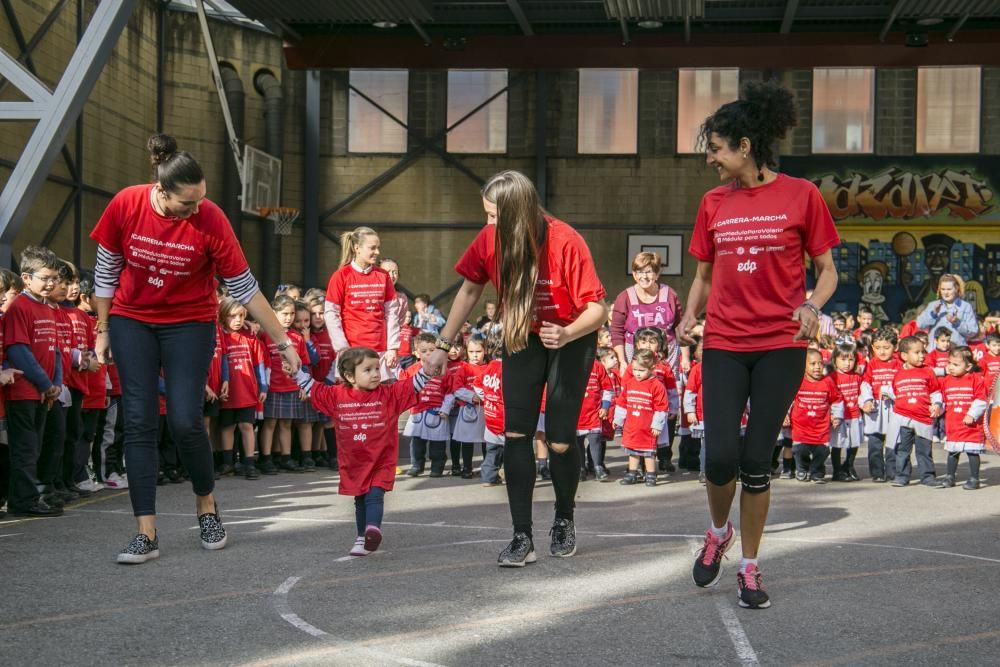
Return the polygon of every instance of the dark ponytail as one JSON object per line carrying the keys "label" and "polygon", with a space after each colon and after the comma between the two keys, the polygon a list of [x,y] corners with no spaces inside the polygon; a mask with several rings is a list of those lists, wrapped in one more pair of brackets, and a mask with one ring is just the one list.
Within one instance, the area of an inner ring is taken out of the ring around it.
{"label": "dark ponytail", "polygon": [[[713,132],[727,141],[731,149],[737,150],[741,139],[746,136],[751,142],[751,154],[759,170],[765,167],[777,168],[776,145],[797,122],[795,102],[791,92],[776,81],[746,81],[742,87],[740,99],[724,105],[706,119],[700,130],[699,145],[706,146]],[[763,176],[760,172],[758,179],[763,181]]]}
{"label": "dark ponytail", "polygon": [[150,137],[147,143],[152,169],[152,182],[158,182],[165,191],[172,192],[176,191],[179,186],[200,184],[205,179],[203,170],[191,154],[185,151],[178,151],[177,142],[171,135],[163,134],[155,134]]}

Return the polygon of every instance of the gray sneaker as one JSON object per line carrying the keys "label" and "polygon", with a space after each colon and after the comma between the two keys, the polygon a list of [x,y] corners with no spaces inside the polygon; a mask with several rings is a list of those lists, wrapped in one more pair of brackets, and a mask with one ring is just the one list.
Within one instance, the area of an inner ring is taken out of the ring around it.
{"label": "gray sneaker", "polygon": [[523,532],[515,532],[512,540],[503,551],[499,554],[498,563],[499,567],[523,567],[527,564],[536,562],[537,558],[534,550],[532,538]]}
{"label": "gray sneaker", "polygon": [[556,519],[550,531],[550,536],[553,538],[550,546],[550,555],[554,557],[566,558],[573,556],[576,552],[576,538],[575,525],[572,520],[560,519]]}

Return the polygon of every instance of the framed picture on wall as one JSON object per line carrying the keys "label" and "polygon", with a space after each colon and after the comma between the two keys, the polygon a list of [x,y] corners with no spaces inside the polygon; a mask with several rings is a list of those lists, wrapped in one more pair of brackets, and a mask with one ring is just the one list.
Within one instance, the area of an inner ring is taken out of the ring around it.
{"label": "framed picture on wall", "polygon": [[670,276],[674,275],[678,276],[683,274],[683,234],[648,235],[638,234],[628,234],[626,269],[627,275],[631,275],[632,260],[639,252],[654,252],[660,257],[661,265],[661,275]]}

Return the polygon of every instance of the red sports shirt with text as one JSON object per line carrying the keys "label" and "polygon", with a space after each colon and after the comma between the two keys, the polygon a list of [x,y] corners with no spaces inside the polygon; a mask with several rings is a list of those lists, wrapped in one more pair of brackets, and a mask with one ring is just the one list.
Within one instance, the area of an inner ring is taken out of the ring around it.
{"label": "red sports shirt with text", "polygon": [[[56,310],[24,293],[14,298],[3,319],[4,332],[3,341],[5,349],[4,358],[8,357],[6,350],[15,344],[23,344],[29,347],[33,356],[50,380],[54,379],[56,356],[60,354],[57,331]],[[6,400],[40,400],[41,396],[33,384],[22,375],[17,375],[13,384],[7,386]]]}
{"label": "red sports shirt with text", "polygon": [[987,389],[981,374],[970,372],[961,377],[945,376],[940,382],[945,412],[945,434],[947,442],[960,443],[984,443],[985,439],[982,416],[971,425],[964,424],[964,419],[973,403],[979,401],[983,403],[987,402]]}
{"label": "red sports shirt with text", "polygon": [[803,379],[790,411],[790,418],[793,441],[798,443],[827,445],[830,435],[832,407],[838,403],[842,403],[843,399],[832,377],[826,376],[819,381],[807,377]]}
{"label": "red sports shirt with text", "polygon": [[901,368],[894,378],[892,385],[895,396],[894,407],[894,412],[903,417],[928,425],[933,424],[933,419],[930,415],[930,409],[932,405],[932,395],[940,392],[940,383],[933,370],[927,366],[922,366],[917,368],[907,367]]}
{"label": "red sports shirt with text", "polygon": [[350,263],[333,272],[326,290],[326,300],[340,308],[340,317],[345,337],[350,346],[362,346],[369,347],[379,353],[386,352],[388,344],[388,330],[386,321],[385,304],[396,299],[396,293],[389,274],[379,267],[372,267],[368,272],[361,272]]}
{"label": "red sports shirt with text", "polygon": [[654,414],[659,412],[666,413],[668,406],[667,395],[662,382],[652,375],[642,381],[638,380],[629,371],[622,379],[622,392],[616,401],[616,406],[624,408],[626,413],[622,437],[622,445],[630,449],[645,451],[655,451],[657,447],[657,437],[651,432]]}

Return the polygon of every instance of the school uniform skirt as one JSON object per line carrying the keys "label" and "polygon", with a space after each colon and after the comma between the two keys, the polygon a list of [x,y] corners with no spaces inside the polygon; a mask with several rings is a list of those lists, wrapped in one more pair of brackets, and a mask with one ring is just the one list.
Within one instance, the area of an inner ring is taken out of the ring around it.
{"label": "school uniform skirt", "polygon": [[829,446],[834,449],[851,449],[860,447],[864,438],[862,421],[859,417],[855,419],[846,419],[835,429],[831,429]]}
{"label": "school uniform skirt", "polygon": [[439,415],[433,410],[411,413],[404,428],[403,435],[413,438],[418,438],[430,441],[448,441],[450,436],[449,420]]}
{"label": "school uniform skirt", "polygon": [[468,443],[484,442],[485,421],[481,407],[475,404],[463,404],[458,409],[453,419],[452,434],[452,439],[459,442]]}
{"label": "school uniform skirt", "polygon": [[299,421],[305,419],[306,415],[305,406],[307,404],[300,400],[298,391],[291,391],[287,392],[270,392],[268,395],[264,405],[264,419],[295,420]]}

